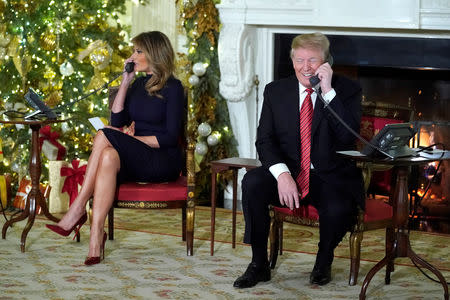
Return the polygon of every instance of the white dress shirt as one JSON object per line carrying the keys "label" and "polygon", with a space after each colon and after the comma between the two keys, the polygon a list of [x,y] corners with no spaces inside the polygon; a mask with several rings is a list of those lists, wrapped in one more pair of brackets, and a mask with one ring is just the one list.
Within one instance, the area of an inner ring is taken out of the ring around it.
{"label": "white dress shirt", "polygon": [[[280,174],[286,172],[290,173],[289,169],[285,163],[278,163],[269,167],[269,170],[276,180]],[[304,87],[299,81],[299,111],[305,99],[307,94],[306,89],[308,88]],[[324,94],[322,94],[323,99],[329,104],[334,98],[336,95],[335,89],[331,89],[328,93]],[[315,107],[315,103],[317,98],[316,88],[313,88],[314,92],[311,95],[311,97],[313,108]],[[311,165],[312,170],[314,168],[312,164]]]}

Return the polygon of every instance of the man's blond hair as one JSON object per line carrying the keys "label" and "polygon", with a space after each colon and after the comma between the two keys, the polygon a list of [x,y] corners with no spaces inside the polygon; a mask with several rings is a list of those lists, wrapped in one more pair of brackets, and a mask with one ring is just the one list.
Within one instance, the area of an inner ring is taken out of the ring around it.
{"label": "man's blond hair", "polygon": [[319,32],[313,32],[315,33],[297,35],[292,41],[291,46],[291,60],[293,57],[293,51],[299,48],[318,50],[323,53],[323,59],[326,60],[329,55],[329,47],[330,43],[327,37],[323,34]]}

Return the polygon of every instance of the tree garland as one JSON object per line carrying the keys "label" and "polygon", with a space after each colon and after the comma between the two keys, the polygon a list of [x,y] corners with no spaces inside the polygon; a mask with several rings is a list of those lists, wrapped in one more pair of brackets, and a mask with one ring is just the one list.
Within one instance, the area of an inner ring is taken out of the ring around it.
{"label": "tree garland", "polygon": [[[226,100],[219,93],[220,72],[219,68],[217,48],[220,26],[219,14],[215,5],[221,1],[205,0],[179,1],[180,21],[180,26],[187,38],[187,54],[179,54],[179,64],[182,73],[180,77],[189,88],[189,112],[188,135],[191,140],[196,141],[196,160],[197,164],[196,183],[196,194],[200,203],[209,203],[211,175],[209,165],[210,161],[229,157],[238,156],[235,139],[231,128]],[[231,177],[231,173],[221,174],[224,180],[218,180],[221,184],[220,188],[224,189],[224,185]]]}

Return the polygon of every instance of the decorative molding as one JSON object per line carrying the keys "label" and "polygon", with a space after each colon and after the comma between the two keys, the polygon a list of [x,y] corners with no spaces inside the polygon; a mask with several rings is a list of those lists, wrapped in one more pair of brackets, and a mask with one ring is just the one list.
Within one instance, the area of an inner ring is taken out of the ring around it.
{"label": "decorative molding", "polygon": [[169,205],[165,202],[157,202],[137,201],[125,201],[127,202],[118,201],[117,203],[117,207],[124,208],[132,208],[143,209],[154,208],[152,209],[165,208]]}
{"label": "decorative molding", "polygon": [[446,0],[421,0],[421,9],[436,9],[440,10],[445,9],[450,9],[450,1]]}
{"label": "decorative molding", "polygon": [[254,51],[252,39],[254,35],[251,29],[241,24],[224,24],[219,39],[218,55],[221,74],[221,80],[219,84],[219,88],[221,95],[229,101],[242,101],[250,92],[253,86],[254,72]]}
{"label": "decorative molding", "polygon": [[[441,30],[445,29],[446,30],[450,30],[450,8],[422,8],[420,11],[420,28],[422,29]],[[449,5],[450,7],[450,2]]]}

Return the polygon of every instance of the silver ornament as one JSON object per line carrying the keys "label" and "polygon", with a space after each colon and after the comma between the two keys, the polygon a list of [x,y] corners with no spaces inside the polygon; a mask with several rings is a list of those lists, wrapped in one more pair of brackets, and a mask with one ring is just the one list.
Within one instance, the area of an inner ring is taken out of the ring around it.
{"label": "silver ornament", "polygon": [[74,69],[71,63],[67,61],[64,62],[64,63],[60,65],[60,73],[64,76],[70,76],[74,73]]}
{"label": "silver ornament", "polygon": [[208,136],[211,132],[211,126],[206,122],[202,122],[198,127],[198,131],[199,135],[204,137]]}
{"label": "silver ornament", "polygon": [[191,75],[188,80],[189,82],[192,86],[196,86],[199,82],[200,81],[198,76],[194,75]]}
{"label": "silver ornament", "polygon": [[196,144],[195,151],[196,153],[200,155],[204,155],[206,154],[208,150],[208,146],[203,142],[199,142]]}
{"label": "silver ornament", "polygon": [[206,69],[203,63],[202,63],[199,62],[194,64],[192,69],[194,74],[198,76],[203,76],[205,74],[206,70]]}
{"label": "silver ornament", "polygon": [[219,142],[219,140],[217,136],[218,135],[212,134],[208,136],[207,141],[208,145],[213,146],[217,145]]}

